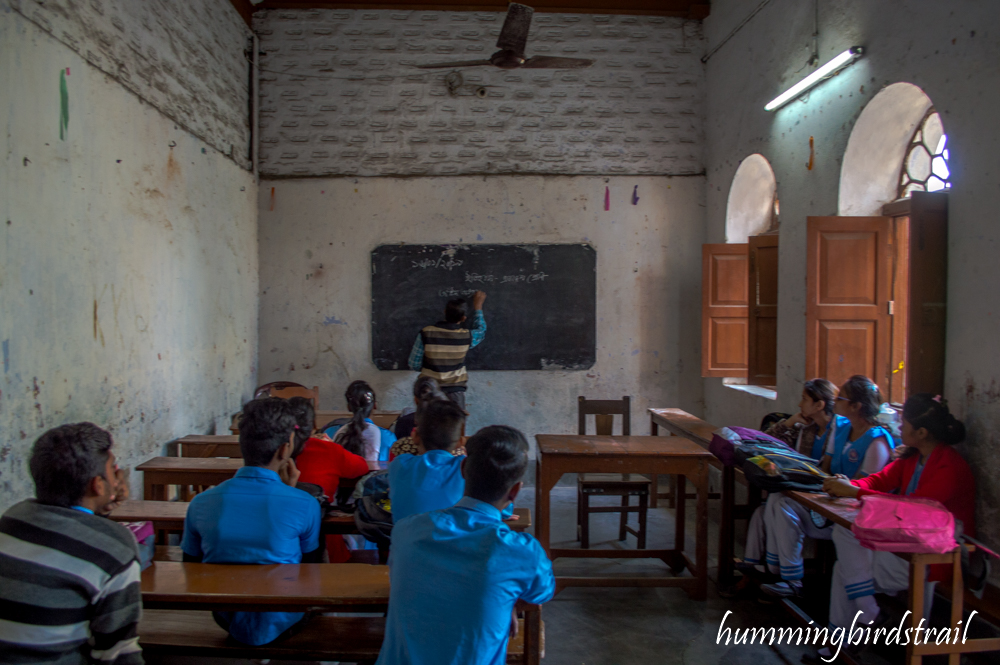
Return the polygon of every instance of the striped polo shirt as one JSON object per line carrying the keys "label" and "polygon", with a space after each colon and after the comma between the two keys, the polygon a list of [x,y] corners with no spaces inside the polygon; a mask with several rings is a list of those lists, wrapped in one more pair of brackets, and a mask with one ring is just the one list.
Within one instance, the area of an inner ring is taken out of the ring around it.
{"label": "striped polo shirt", "polygon": [[472,339],[471,331],[459,323],[441,322],[421,329],[421,336],[424,347],[422,374],[434,378],[443,389],[466,388],[468,376],[465,364],[466,356],[471,347]]}
{"label": "striped polo shirt", "polygon": [[72,665],[97,662],[108,665],[141,665],[143,661],[136,628],[141,615],[140,567],[136,541],[128,529],[108,519],[74,509],[41,504],[32,499],[13,505],[0,519],[0,652],[4,663],[19,663]]}

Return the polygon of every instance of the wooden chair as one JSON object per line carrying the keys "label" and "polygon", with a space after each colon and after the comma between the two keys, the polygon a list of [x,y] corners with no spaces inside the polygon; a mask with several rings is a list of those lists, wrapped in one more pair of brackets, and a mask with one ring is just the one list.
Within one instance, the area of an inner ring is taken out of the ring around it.
{"label": "wooden chair", "polygon": [[277,397],[285,399],[299,396],[309,398],[313,403],[314,409],[318,408],[318,385],[310,389],[298,383],[283,381],[269,383],[259,387],[255,392],[255,399],[266,396]]}
{"label": "wooden chair", "polygon": [[[578,538],[583,549],[589,548],[589,514],[594,513],[620,512],[619,540],[624,542],[629,532],[637,537],[639,549],[645,549],[647,512],[651,481],[645,478],[632,479],[631,474],[578,474]],[[612,435],[614,415],[622,415],[622,435],[630,436],[630,397],[626,396],[619,400],[588,400],[580,395],[578,413],[578,434],[586,435],[586,415],[595,415],[596,435]],[[591,496],[621,496],[621,506],[609,506],[591,507],[589,501]],[[638,512],[638,529],[629,528],[627,519],[630,512]],[[630,496],[638,496],[638,506],[630,506]]]}

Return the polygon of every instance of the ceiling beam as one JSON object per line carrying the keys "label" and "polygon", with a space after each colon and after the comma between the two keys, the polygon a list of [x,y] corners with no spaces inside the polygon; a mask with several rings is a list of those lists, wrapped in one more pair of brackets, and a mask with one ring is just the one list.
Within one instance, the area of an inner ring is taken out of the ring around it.
{"label": "ceiling beam", "polygon": [[[602,14],[661,15],[701,20],[708,16],[710,7],[707,0],[534,0],[527,0],[537,12]],[[346,0],[266,0],[252,7],[252,12],[267,9],[372,9],[405,10],[495,11],[507,11],[508,0],[409,0],[394,0],[361,2]],[[231,0],[235,6],[249,4],[249,0]]]}

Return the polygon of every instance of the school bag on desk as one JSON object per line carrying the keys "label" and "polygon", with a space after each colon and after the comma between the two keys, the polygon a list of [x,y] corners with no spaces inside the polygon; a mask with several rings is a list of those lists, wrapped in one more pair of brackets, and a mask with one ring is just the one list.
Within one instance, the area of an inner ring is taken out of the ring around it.
{"label": "school bag on desk", "polygon": [[861,498],[861,507],[851,530],[862,546],[877,551],[921,553],[946,553],[954,550],[958,545],[955,539],[955,516],[936,500],[914,497],[891,497],[880,495],[866,495]]}

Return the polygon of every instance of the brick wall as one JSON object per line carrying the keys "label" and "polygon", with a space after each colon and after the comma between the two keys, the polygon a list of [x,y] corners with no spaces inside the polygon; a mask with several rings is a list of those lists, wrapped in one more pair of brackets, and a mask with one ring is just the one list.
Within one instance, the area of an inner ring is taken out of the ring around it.
{"label": "brick wall", "polygon": [[[592,67],[580,70],[502,70],[488,66],[462,69],[420,70],[413,64],[488,58],[494,51],[504,13],[373,10],[272,10],[255,13],[254,29],[261,39],[261,173],[264,177],[507,174],[689,174],[702,172],[703,43],[700,23],[665,17],[535,14],[528,44],[528,55],[553,55],[597,59]],[[450,86],[445,79],[455,70],[462,76]]]}
{"label": "brick wall", "polygon": [[246,169],[250,168],[250,133],[249,100],[251,33],[228,0],[193,0],[182,2],[166,0],[0,0],[0,9],[5,4],[62,43],[178,124]]}

